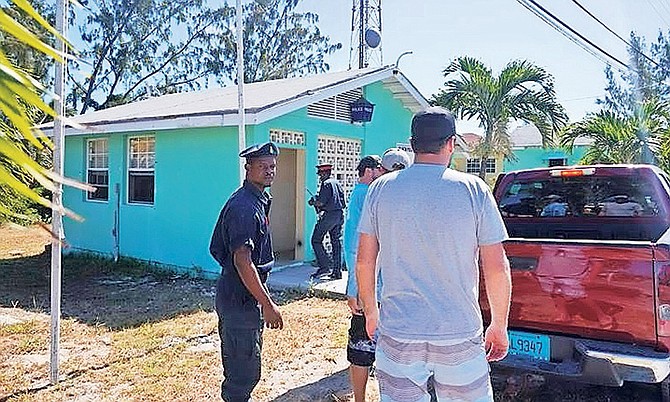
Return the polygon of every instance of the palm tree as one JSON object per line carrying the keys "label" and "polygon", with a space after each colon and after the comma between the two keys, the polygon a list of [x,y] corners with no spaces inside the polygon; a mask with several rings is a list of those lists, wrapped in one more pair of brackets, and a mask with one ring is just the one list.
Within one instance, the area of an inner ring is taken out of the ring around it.
{"label": "palm tree", "polygon": [[509,123],[514,120],[521,120],[534,124],[540,132],[545,146],[553,144],[554,134],[564,126],[568,119],[563,107],[558,103],[553,85],[553,77],[542,68],[523,60],[509,62],[498,76],[494,76],[491,69],[475,58],[461,57],[451,63],[443,72],[446,79],[445,87],[434,96],[432,102],[449,109],[462,119],[477,119],[485,134],[483,139],[472,153],[480,158],[480,177],[485,178],[485,163],[488,158],[495,155],[502,155],[507,159],[513,159],[513,152],[508,130]]}
{"label": "palm tree", "polygon": [[[28,144],[39,150],[51,145],[50,141],[40,132],[34,130],[31,116],[37,109],[54,117],[54,112],[39,96],[45,89],[25,71],[17,67],[0,46],[0,186],[4,194],[16,194],[33,202],[52,207],[51,202],[37,193],[28,185],[29,181],[35,180],[48,190],[52,190],[54,181],[64,182],[64,180],[42,166],[34,159]],[[2,8],[0,8],[0,39],[10,35],[26,47],[30,47],[52,58],[58,62],[63,62],[63,55],[43,41],[36,35],[14,19]],[[55,36],[63,38],[34,9],[27,0],[12,0],[13,4],[35,22]],[[0,215],[24,218],[13,211],[6,198],[0,197]]]}
{"label": "palm tree", "polygon": [[608,164],[617,163],[651,163],[658,164],[667,169],[670,165],[670,103],[657,99],[650,99],[645,101],[636,108],[632,115],[612,110],[603,110],[587,115],[583,120],[567,126],[560,136],[560,145],[571,150],[577,138],[586,138],[593,141],[580,162],[589,164],[600,163]]}

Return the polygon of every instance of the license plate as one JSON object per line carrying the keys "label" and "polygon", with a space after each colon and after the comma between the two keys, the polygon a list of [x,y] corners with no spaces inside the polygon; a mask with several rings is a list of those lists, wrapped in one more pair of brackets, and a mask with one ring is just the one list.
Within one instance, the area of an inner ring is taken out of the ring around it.
{"label": "license plate", "polygon": [[537,360],[548,361],[550,360],[550,339],[548,336],[539,334],[533,334],[515,331],[509,331],[509,338],[510,344],[508,353],[511,355],[520,356],[526,356]]}

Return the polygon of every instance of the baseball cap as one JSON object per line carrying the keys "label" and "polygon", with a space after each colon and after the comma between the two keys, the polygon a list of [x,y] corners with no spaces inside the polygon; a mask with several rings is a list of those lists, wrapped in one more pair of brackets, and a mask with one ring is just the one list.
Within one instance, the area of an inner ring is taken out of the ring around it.
{"label": "baseball cap", "polygon": [[374,169],[380,167],[382,163],[382,159],[380,156],[376,155],[368,155],[364,157],[359,161],[357,168],[358,171],[362,171],[367,168]]}
{"label": "baseball cap", "polygon": [[452,136],[456,135],[455,119],[452,113],[442,107],[435,106],[426,109],[418,113],[413,117],[411,127],[411,137],[414,141],[423,142],[434,142],[448,138]]}
{"label": "baseball cap", "polygon": [[391,171],[408,167],[412,163],[409,154],[405,151],[399,148],[389,148],[383,155],[381,164],[387,171]]}

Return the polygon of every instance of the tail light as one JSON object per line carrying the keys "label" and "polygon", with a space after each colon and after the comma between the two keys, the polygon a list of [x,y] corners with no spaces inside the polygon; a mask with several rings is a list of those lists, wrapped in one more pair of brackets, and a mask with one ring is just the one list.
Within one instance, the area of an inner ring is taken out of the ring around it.
{"label": "tail light", "polygon": [[657,332],[658,336],[670,336],[670,262],[666,261],[660,261],[654,263],[657,287],[657,310],[656,314],[657,318]]}
{"label": "tail light", "polygon": [[593,175],[595,172],[595,168],[580,168],[578,169],[557,169],[549,171],[552,177],[573,177]]}

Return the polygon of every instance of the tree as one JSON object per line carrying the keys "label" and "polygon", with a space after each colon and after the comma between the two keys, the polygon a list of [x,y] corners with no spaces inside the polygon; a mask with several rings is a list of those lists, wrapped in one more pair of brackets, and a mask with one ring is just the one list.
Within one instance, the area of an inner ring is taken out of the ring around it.
{"label": "tree", "polygon": [[[32,77],[44,85],[48,85],[52,79],[49,75],[49,69],[53,64],[53,59],[44,53],[26,45],[19,39],[7,33],[0,31],[0,48],[15,67],[27,73]],[[5,13],[15,21],[32,33],[42,42],[51,46],[53,45],[53,35],[37,21],[15,4],[12,3],[2,8]],[[53,18],[53,10],[40,0],[30,0],[29,2],[38,14],[45,16],[46,20]]]}
{"label": "tree", "polygon": [[[101,109],[151,96],[202,88],[214,83],[220,85],[231,82],[236,71],[235,10],[226,4],[216,8],[209,8],[206,0],[110,0],[97,2],[95,7],[79,26],[80,35],[85,47],[81,54],[81,62],[73,63],[73,72],[70,77],[74,83],[69,102],[82,114],[90,108]],[[324,71],[329,68],[323,57],[340,48],[340,44],[330,44],[329,38],[321,35],[317,25],[319,17],[311,13],[298,13],[294,10],[301,0],[256,0],[244,6],[245,32],[245,78],[246,82]]]}
{"label": "tree", "polygon": [[660,32],[656,42],[648,48],[644,40],[631,31],[628,51],[629,57],[629,71],[616,73],[609,65],[604,69],[608,83],[606,89],[607,93],[603,99],[598,99],[597,103],[603,105],[606,109],[621,113],[634,114],[639,104],[657,98],[667,98],[670,93],[670,45],[669,38]]}
{"label": "tree", "polygon": [[670,106],[666,100],[650,99],[639,105],[632,114],[628,112],[611,110],[603,110],[589,115],[581,121],[568,126],[560,136],[560,142],[563,147],[571,149],[577,138],[587,138],[593,141],[582,158],[582,163],[590,164],[601,163],[605,164],[624,163],[658,163],[662,166],[670,167],[670,154],[663,150],[670,149]]}
{"label": "tree", "polygon": [[[28,185],[28,181],[35,180],[48,189],[54,189],[53,181],[64,181],[35,161],[35,155],[31,155],[31,149],[41,150],[46,148],[50,143],[41,133],[33,131],[33,120],[30,115],[37,110],[53,116],[55,112],[39,97],[44,87],[27,72],[16,66],[22,55],[31,54],[24,48],[29,47],[62,63],[63,57],[59,52],[41,40],[39,36],[28,29],[11,16],[21,12],[22,17],[30,20],[29,26],[34,27],[38,25],[55,36],[59,35],[26,0],[11,0],[14,7],[0,9],[0,29],[3,33],[3,44],[0,48],[0,215],[21,219],[25,217],[13,211],[10,198],[17,196],[51,208],[51,202],[38,194]],[[35,148],[27,147],[28,142]],[[11,35],[13,39],[9,40],[7,35]]]}
{"label": "tree", "polygon": [[508,127],[511,120],[521,120],[534,124],[541,134],[544,145],[552,144],[556,132],[566,124],[567,116],[563,108],[557,101],[553,85],[553,77],[543,69],[527,61],[513,61],[507,64],[498,76],[494,76],[491,69],[478,60],[470,57],[460,57],[451,63],[443,72],[446,79],[445,88],[433,97],[432,103],[448,108],[462,119],[476,119],[484,130],[484,137],[473,153],[481,159],[479,176],[485,178],[485,160],[498,153],[508,159],[514,157],[509,136]]}
{"label": "tree", "polygon": [[605,70],[607,81],[606,96],[597,102],[605,107],[600,112],[589,114],[581,121],[570,126],[561,136],[561,144],[570,150],[576,138],[581,137],[593,139],[593,143],[588,149],[582,161],[586,163],[647,163],[670,167],[670,139],[668,139],[668,117],[670,113],[669,99],[670,93],[670,39],[660,31],[656,42],[649,47],[645,43],[644,39],[631,32],[630,36],[629,59],[629,70],[617,73],[608,65]]}
{"label": "tree", "polygon": [[[326,72],[330,67],[325,61],[325,56],[329,55],[342,47],[341,43],[331,44],[328,36],[323,36],[317,26],[319,17],[314,13],[298,13],[294,11],[301,0],[257,0],[244,6],[244,40],[245,82],[253,82]],[[229,47],[227,51],[229,60],[237,60],[237,47]],[[228,26],[231,31],[234,26]],[[230,72],[235,72],[231,67]]]}

